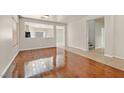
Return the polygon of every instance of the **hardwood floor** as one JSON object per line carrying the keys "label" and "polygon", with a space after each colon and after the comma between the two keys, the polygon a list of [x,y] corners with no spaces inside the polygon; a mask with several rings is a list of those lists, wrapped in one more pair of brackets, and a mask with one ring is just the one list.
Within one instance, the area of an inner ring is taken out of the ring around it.
{"label": "hardwood floor", "polygon": [[120,78],[124,77],[124,71],[119,70],[106,65],[100,63],[95,61],[88,58],[83,57],[73,53],[57,48],[49,48],[45,49],[42,49],[26,51],[20,52],[6,73],[4,77],[5,78],[13,77],[14,78],[43,78],[53,78],[51,77],[60,78],[113,78],[120,77]]}

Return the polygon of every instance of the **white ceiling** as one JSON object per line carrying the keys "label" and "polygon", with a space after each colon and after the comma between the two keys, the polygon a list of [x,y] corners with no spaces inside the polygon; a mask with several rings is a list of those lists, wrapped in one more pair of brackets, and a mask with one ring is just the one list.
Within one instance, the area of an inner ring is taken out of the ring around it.
{"label": "white ceiling", "polygon": [[31,18],[43,20],[53,21],[57,21],[56,15],[48,15],[48,17],[43,17],[46,15],[21,15],[22,17]]}
{"label": "white ceiling", "polygon": [[43,20],[52,21],[62,22],[67,23],[71,21],[75,21],[74,20],[83,18],[85,15],[50,15],[48,16],[50,17],[46,18],[41,17],[45,15],[20,15],[27,18],[31,18]]}
{"label": "white ceiling", "polygon": [[30,22],[25,22],[25,25],[32,27],[39,28],[51,28],[52,30],[53,26],[53,25],[42,24]]}

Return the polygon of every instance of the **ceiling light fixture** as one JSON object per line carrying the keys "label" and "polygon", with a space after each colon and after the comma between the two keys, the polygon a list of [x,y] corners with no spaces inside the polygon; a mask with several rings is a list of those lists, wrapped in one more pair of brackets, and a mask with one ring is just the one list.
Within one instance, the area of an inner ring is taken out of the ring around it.
{"label": "ceiling light fixture", "polygon": [[44,15],[42,16],[40,17],[42,18],[49,18],[49,15]]}

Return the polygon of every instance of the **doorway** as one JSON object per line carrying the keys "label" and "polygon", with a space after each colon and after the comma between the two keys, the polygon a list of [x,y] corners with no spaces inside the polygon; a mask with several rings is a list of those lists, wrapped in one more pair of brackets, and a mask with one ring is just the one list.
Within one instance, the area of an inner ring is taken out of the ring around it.
{"label": "doorway", "polygon": [[104,17],[101,17],[103,18],[99,18],[90,20],[87,21],[88,25],[88,50],[92,53],[103,55],[104,55],[105,43],[105,37],[104,22]]}

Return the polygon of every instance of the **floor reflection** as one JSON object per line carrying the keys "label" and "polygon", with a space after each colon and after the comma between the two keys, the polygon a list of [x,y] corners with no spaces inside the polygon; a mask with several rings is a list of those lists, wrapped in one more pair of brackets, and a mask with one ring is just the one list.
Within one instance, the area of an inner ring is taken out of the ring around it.
{"label": "floor reflection", "polygon": [[24,64],[25,77],[28,78],[26,77],[31,77],[39,74],[44,72],[52,70],[54,68],[53,63],[53,57],[49,57],[47,58],[43,58],[35,60],[32,61]]}
{"label": "floor reflection", "polygon": [[64,66],[65,64],[65,59],[64,61],[65,57],[64,54],[65,56],[65,51],[62,49],[56,49],[55,54],[57,55],[48,57],[45,58],[42,58],[34,60],[24,63],[24,76],[25,78],[34,77],[40,74],[42,75],[42,73],[48,72]]}
{"label": "floor reflection", "polygon": [[56,68],[63,67],[65,65],[65,61],[64,54],[62,55],[57,55],[56,58]]}

